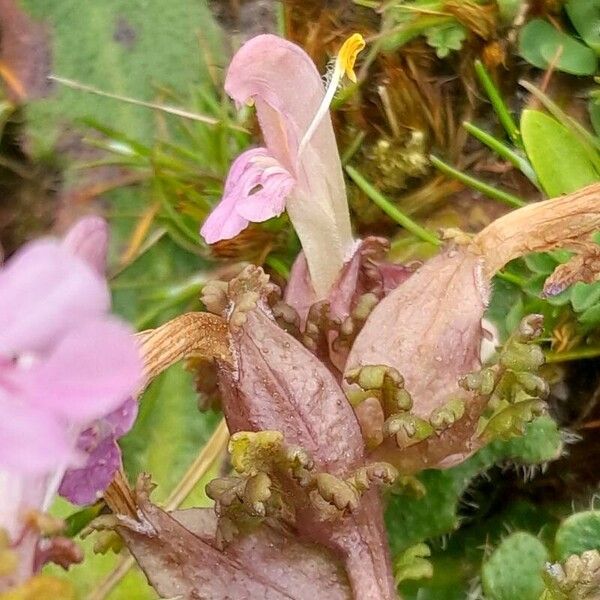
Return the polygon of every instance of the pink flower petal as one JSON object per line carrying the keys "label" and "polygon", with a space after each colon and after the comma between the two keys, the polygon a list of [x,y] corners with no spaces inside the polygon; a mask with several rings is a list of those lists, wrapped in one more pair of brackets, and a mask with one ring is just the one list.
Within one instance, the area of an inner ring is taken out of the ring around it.
{"label": "pink flower petal", "polygon": [[208,244],[234,237],[239,233],[251,222],[262,222],[282,213],[285,207],[285,200],[295,183],[290,175],[268,152],[265,148],[255,148],[242,153],[233,163],[225,185],[224,195],[222,200],[209,216],[201,230],[201,234]]}
{"label": "pink flower petal", "polygon": [[71,332],[60,341],[48,359],[36,365],[25,374],[23,386],[31,403],[62,415],[71,422],[82,423],[104,416],[121,405],[127,397],[135,393],[141,380],[142,364],[137,345],[130,329],[115,319],[90,321]]}
{"label": "pink flower petal", "polygon": [[64,476],[59,489],[60,494],[74,504],[84,505],[95,501],[99,495],[108,487],[115,473],[121,465],[121,451],[116,441],[131,429],[138,413],[138,402],[132,397],[126,400],[122,405],[105,417],[96,421],[88,429],[81,433],[77,442],[77,447],[86,458],[85,463],[81,466],[67,470]]}
{"label": "pink flower petal", "polygon": [[112,480],[114,475],[121,465],[121,452],[113,436],[109,436],[98,441],[88,452],[85,466],[68,470],[65,474],[59,489],[59,494],[73,503],[81,506],[95,502],[99,496],[108,486]]}
{"label": "pink flower petal", "polygon": [[55,339],[80,323],[103,314],[109,308],[110,300],[106,282],[95,273],[81,260],[71,255],[67,249],[52,241],[38,241],[27,245],[0,269],[0,353],[9,356],[23,352],[45,351]]}
{"label": "pink flower petal", "polygon": [[238,214],[235,209],[235,198],[232,196],[225,196],[210,214],[205,221],[200,231],[200,234],[207,244],[213,244],[221,240],[227,240],[235,237],[248,226],[249,222]]}
{"label": "pink flower petal", "polygon": [[[324,96],[324,88],[321,76],[309,56],[298,45],[273,35],[259,35],[246,42],[235,55],[230,65],[225,82],[225,90],[233,99],[242,104],[251,99],[258,101],[256,105],[257,113],[267,147],[273,156],[290,172],[294,173],[298,146],[304,133],[308,128]],[[320,140],[319,135],[332,127],[330,118],[326,117],[319,128],[315,138]],[[338,155],[331,129],[334,156]]]}
{"label": "pink flower petal", "polygon": [[256,156],[262,156],[267,152],[265,148],[255,148],[242,153],[232,164],[225,183],[223,198],[210,214],[199,232],[207,244],[212,244],[222,240],[233,238],[248,226],[249,221],[238,214],[236,210],[236,203],[240,195],[238,191],[239,184],[251,159]]}
{"label": "pink flower petal", "polygon": [[94,216],[89,216],[81,219],[69,230],[63,240],[63,246],[67,249],[74,255],[82,259],[86,262],[100,274],[104,275],[106,271],[108,244],[108,226],[105,220],[100,217]]}
{"label": "pink flower petal", "polygon": [[52,471],[60,465],[71,461],[74,456],[73,448],[67,437],[65,425],[42,409],[21,403],[19,398],[9,397],[0,391],[0,470],[25,474],[40,474]]}
{"label": "pink flower petal", "polygon": [[284,211],[286,198],[288,197],[293,187],[295,182],[288,172],[281,168],[272,168],[263,171],[259,179],[257,185],[263,186],[253,193],[240,198],[236,205],[236,210],[238,214],[252,222],[262,222],[279,215]]}

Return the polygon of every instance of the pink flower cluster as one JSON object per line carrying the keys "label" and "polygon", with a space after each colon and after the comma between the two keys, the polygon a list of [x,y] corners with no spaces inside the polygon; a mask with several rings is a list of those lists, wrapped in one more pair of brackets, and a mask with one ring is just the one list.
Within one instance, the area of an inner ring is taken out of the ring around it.
{"label": "pink flower cluster", "polygon": [[[22,516],[26,510],[45,510],[63,480],[64,493],[72,499],[89,502],[105,487],[120,464],[120,455],[114,441],[115,435],[122,435],[131,425],[134,414],[126,400],[137,391],[141,381],[142,365],[132,329],[110,314],[110,293],[103,274],[107,242],[107,229],[103,219],[89,218],[79,222],[62,242],[46,239],[27,244],[0,268],[0,527],[6,530],[14,541],[18,541],[23,529]],[[92,466],[96,476],[84,476]],[[98,435],[95,444],[90,441],[96,431]],[[99,441],[105,443],[98,455]]]}

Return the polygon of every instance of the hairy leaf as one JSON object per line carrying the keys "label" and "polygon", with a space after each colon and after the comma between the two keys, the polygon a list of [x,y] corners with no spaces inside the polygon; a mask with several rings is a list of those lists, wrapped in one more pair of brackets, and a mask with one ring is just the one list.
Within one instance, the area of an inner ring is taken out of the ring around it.
{"label": "hairy leaf", "polygon": [[564,560],[573,554],[580,554],[588,550],[600,550],[600,511],[595,510],[591,510],[573,514],[562,522],[556,533],[555,544],[554,550],[558,560]]}
{"label": "hairy leaf", "polygon": [[548,553],[542,542],[533,535],[523,532],[517,532],[506,538],[483,565],[482,572],[483,587],[487,597],[493,600],[538,600],[544,588],[542,577],[542,571],[544,564],[548,559]]}

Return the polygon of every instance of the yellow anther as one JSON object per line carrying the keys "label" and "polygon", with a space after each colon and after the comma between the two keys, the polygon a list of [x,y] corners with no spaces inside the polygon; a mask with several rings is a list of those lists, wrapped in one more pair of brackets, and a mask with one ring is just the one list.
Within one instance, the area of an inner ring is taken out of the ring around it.
{"label": "yellow anther", "polygon": [[357,80],[354,70],[355,61],[358,55],[365,47],[365,41],[362,35],[358,33],[355,33],[346,40],[341,47],[337,57],[337,66],[354,84]]}
{"label": "yellow anther", "polygon": [[355,83],[357,79],[353,69],[358,54],[365,46],[364,38],[360,34],[355,33],[346,40],[341,47],[335,62],[335,67],[325,93],[322,101],[317,110],[300,143],[297,156],[298,160],[328,111],[335,94],[343,76],[346,75],[351,81]]}

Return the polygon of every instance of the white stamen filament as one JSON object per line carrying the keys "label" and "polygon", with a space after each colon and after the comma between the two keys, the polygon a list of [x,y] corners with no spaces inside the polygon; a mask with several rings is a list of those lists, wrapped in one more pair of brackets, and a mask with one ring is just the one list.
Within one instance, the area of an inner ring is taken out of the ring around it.
{"label": "white stamen filament", "polygon": [[325,115],[327,114],[341,80],[343,69],[340,65],[337,59],[335,67],[327,88],[325,95],[315,114],[299,145],[297,157],[299,159],[307,145],[316,131]]}

